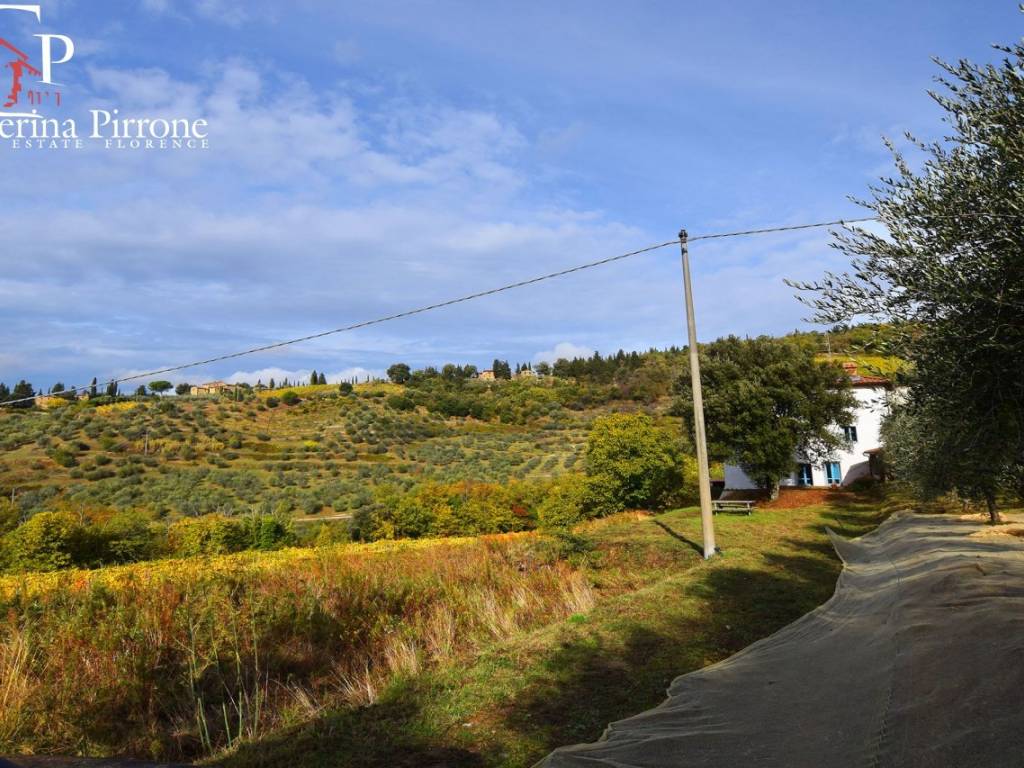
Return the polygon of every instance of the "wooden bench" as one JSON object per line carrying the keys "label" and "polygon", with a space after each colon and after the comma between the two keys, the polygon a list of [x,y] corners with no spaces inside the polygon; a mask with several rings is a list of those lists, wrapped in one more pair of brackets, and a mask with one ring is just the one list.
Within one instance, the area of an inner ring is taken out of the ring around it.
{"label": "wooden bench", "polygon": [[722,512],[743,512],[748,515],[752,515],[752,509],[755,503],[753,500],[714,500],[712,503],[712,509],[713,513]]}

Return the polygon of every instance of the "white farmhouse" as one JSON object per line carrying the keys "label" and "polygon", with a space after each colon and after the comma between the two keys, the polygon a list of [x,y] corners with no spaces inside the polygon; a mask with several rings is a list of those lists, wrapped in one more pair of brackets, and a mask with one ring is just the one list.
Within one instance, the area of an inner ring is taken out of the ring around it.
{"label": "white farmhouse", "polygon": [[[793,474],[780,480],[781,487],[825,487],[846,485],[860,478],[879,477],[882,471],[878,459],[880,448],[880,426],[889,406],[892,390],[891,382],[883,378],[859,375],[853,362],[842,365],[850,378],[857,405],[853,412],[854,422],[841,428],[846,439],[846,447],[838,451],[824,464],[810,464],[803,455],[794,457],[798,468]],[[758,488],[757,484],[738,466],[726,463],[725,468],[725,490],[750,490]]]}

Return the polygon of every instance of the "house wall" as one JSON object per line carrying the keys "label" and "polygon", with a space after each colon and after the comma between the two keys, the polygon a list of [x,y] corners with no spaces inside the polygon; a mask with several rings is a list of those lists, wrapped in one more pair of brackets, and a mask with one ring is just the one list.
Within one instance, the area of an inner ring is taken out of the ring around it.
{"label": "house wall", "polygon": [[[854,413],[854,424],[857,429],[857,441],[847,448],[836,452],[832,460],[839,462],[843,486],[869,475],[869,461],[863,452],[880,446],[880,427],[888,405],[889,393],[884,387],[856,387],[853,392],[858,404]],[[757,484],[738,466],[725,464],[725,486],[727,490],[747,490],[757,488]],[[824,465],[813,465],[812,470],[812,486],[827,486],[827,477]],[[795,471],[791,476],[782,479],[779,484],[784,487],[798,486],[798,475]],[[801,456],[794,459],[799,463],[805,463]]]}

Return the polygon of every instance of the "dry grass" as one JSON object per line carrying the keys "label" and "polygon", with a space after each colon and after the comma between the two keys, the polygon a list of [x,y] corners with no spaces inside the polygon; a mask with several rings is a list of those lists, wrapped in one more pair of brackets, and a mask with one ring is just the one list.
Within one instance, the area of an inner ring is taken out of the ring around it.
{"label": "dry grass", "polygon": [[385,546],[339,546],[277,553],[160,562],[88,572],[35,575],[0,580],[0,750],[190,759],[218,753],[329,708],[367,706],[392,682],[471,653],[483,645],[588,609],[594,602],[588,583],[535,534]]}
{"label": "dry grass", "polygon": [[15,628],[0,644],[0,744],[9,744],[14,745],[27,726],[30,708],[30,699],[33,689],[29,671],[32,665],[30,645],[24,631]]}

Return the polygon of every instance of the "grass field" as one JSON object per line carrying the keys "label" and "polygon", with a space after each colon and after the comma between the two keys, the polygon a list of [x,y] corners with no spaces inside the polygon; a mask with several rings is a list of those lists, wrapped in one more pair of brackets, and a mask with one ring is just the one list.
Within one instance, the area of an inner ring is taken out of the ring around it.
{"label": "grass field", "polygon": [[830,597],[840,566],[823,532],[826,524],[846,536],[862,535],[885,517],[877,500],[838,495],[827,504],[810,507],[760,511],[751,516],[716,516],[721,556],[705,564],[699,556],[700,529],[696,509],[684,509],[652,517],[625,517],[593,524],[584,534],[594,548],[581,559],[595,595],[592,609],[493,641],[467,658],[394,679],[371,706],[319,712],[310,720],[240,747],[220,759],[233,768],[256,766],[527,766],[557,746],[598,739],[606,724],[659,703],[671,678],[723,659],[799,617]]}

